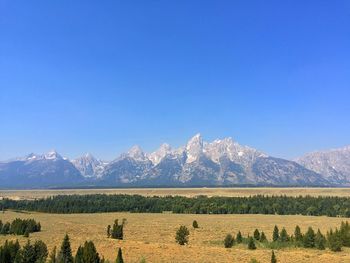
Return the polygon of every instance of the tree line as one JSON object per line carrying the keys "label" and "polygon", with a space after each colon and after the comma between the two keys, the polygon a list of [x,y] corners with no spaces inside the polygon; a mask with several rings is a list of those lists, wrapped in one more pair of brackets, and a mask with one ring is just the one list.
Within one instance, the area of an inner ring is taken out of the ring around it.
{"label": "tree line", "polygon": [[40,222],[37,222],[33,219],[25,219],[15,218],[11,223],[9,222],[3,223],[0,219],[0,234],[5,235],[9,234],[29,236],[29,233],[38,232],[42,231],[41,230],[41,226]]}
{"label": "tree line", "polygon": [[128,212],[157,213],[166,212],[200,214],[264,214],[297,215],[328,216],[333,217],[350,217],[350,197],[329,197],[321,196],[317,197],[307,196],[301,196],[295,197],[282,195],[280,196],[270,196],[258,195],[247,197],[215,197],[199,196],[195,197],[169,196],[162,197],[156,196],[149,197],[138,195],[113,195],[97,194],[95,195],[63,195],[34,200],[14,200],[4,199],[0,201],[0,209],[8,209],[34,211],[52,213],[88,213],[111,212]]}
{"label": "tree line", "polygon": [[311,248],[323,250],[327,247],[332,251],[337,252],[342,250],[342,247],[350,247],[350,226],[348,222],[342,222],[339,228],[328,230],[325,236],[318,228],[317,232],[310,226],[305,233],[302,233],[301,228],[297,225],[295,228],[294,233],[290,235],[284,227],[280,230],[275,224],[270,242],[264,232],[257,229],[254,231],[252,236],[244,237],[239,230],[235,237],[231,234],[227,234],[223,242],[225,248],[230,248],[237,244],[246,244],[249,249],[253,250],[257,248],[256,244],[259,244],[259,246],[273,249],[277,249],[287,247],[296,247]]}
{"label": "tree line", "polygon": [[[49,255],[47,245],[43,241],[39,240],[35,241],[33,244],[28,240],[26,244],[22,247],[20,245],[18,241],[6,241],[0,248],[0,262],[3,263],[74,263],[109,263],[109,261],[100,256],[96,249],[95,244],[91,241],[87,241],[77,249],[75,256],[72,253],[69,236],[65,235],[59,251],[57,251],[55,246]],[[121,248],[119,248],[115,262],[120,263],[124,262]]]}

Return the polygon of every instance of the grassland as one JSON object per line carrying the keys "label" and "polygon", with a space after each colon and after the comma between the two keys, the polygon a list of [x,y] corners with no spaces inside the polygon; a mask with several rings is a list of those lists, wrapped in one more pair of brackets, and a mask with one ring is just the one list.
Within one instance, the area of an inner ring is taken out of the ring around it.
{"label": "grassland", "polygon": [[156,195],[160,196],[171,195],[179,195],[189,197],[200,195],[215,196],[230,196],[234,197],[241,196],[247,196],[260,194],[261,195],[278,195],[297,196],[301,195],[322,196],[333,196],[350,197],[350,188],[128,188],[126,189],[77,189],[43,190],[0,190],[0,198],[4,198],[4,197],[18,200],[21,199],[31,199],[40,198],[57,195],[86,194],[96,194],[100,193],[109,194],[138,194],[146,196],[152,196]]}
{"label": "grassland", "polygon": [[[65,233],[70,235],[74,252],[85,240],[93,240],[99,252],[106,258],[111,260],[115,259],[117,247],[122,247],[126,263],[137,262],[143,257],[149,262],[243,262],[248,262],[252,258],[257,258],[263,263],[270,262],[271,249],[259,248],[255,251],[250,251],[243,244],[230,249],[223,248],[222,241],[227,233],[236,233],[239,229],[245,235],[253,232],[256,227],[262,230],[271,238],[273,228],[275,224],[286,227],[288,232],[292,233],[296,224],[300,225],[303,231],[310,225],[315,229],[319,228],[324,232],[331,227],[337,227],[343,219],[339,218],[299,216],[255,215],[199,215],[177,214],[141,214],[121,213],[87,214],[73,214],[63,215],[36,213],[19,213],[7,211],[0,215],[0,220],[9,221],[17,217],[24,218],[33,218],[42,223],[42,232],[31,234],[30,239],[40,239],[46,242],[51,250],[54,245],[59,246]],[[332,252],[328,250],[324,251],[289,248],[276,251],[279,262],[287,262],[294,263],[298,262],[325,263],[350,262],[350,248],[338,253]],[[125,241],[119,241],[106,238],[106,226],[111,223],[117,218],[126,218]],[[191,230],[189,245],[183,247],[176,244],[174,240],[175,231],[181,224],[189,226]],[[0,236],[0,244],[6,239],[16,240],[17,236]],[[194,219],[198,221],[200,228],[195,230],[191,226]],[[19,237],[21,243],[27,242],[25,237]]]}

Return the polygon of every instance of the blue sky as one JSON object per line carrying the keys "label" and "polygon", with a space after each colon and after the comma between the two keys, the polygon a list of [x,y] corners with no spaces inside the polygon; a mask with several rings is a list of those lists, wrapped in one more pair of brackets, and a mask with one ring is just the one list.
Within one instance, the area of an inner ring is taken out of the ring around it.
{"label": "blue sky", "polygon": [[149,152],[165,141],[176,147],[183,144],[195,133],[200,132],[206,140],[230,136],[242,144],[248,145],[278,157],[292,158],[310,151],[342,146],[350,144],[350,1],[301,1],[67,1],[26,1],[0,0],[0,160],[33,152],[42,153],[54,148],[65,156],[76,157],[88,151],[103,159],[112,159],[136,143]]}

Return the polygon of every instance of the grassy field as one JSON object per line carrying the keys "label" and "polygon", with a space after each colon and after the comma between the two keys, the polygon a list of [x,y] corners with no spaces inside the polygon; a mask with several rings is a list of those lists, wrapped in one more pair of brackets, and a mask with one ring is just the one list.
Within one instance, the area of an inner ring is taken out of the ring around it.
{"label": "grassy field", "polygon": [[[120,213],[88,214],[75,214],[63,215],[36,213],[6,212],[0,215],[1,221],[9,221],[17,217],[24,218],[34,218],[42,223],[42,232],[31,234],[30,239],[40,239],[46,242],[51,250],[54,245],[59,246],[65,233],[70,235],[74,253],[80,243],[81,244],[86,240],[93,240],[99,252],[107,259],[115,260],[117,247],[122,247],[126,263],[139,262],[143,256],[149,262],[249,262],[251,258],[259,259],[261,263],[270,262],[271,249],[259,248],[255,251],[250,251],[243,244],[230,249],[224,249],[222,241],[227,233],[235,234],[240,229],[244,235],[251,234],[257,228],[264,231],[271,240],[273,227],[276,223],[281,229],[284,225],[291,234],[296,224],[300,225],[304,232],[309,225],[315,229],[320,228],[324,233],[329,227],[338,227],[342,219],[337,218],[302,216],[252,215],[199,215],[177,214],[142,214]],[[328,250],[324,251],[288,248],[276,251],[278,262],[312,262],[323,263],[350,262],[350,249],[346,249],[342,252],[335,253]],[[126,218],[125,241],[119,241],[106,238],[106,226],[118,218]],[[180,246],[175,243],[174,236],[176,229],[182,224],[190,227],[190,242],[188,246]],[[26,238],[13,236],[0,236],[0,243],[7,239],[19,239],[22,244],[26,242]],[[198,221],[200,228],[195,230],[191,226],[194,219]]]}
{"label": "grassy field", "polygon": [[296,196],[300,195],[323,196],[341,196],[350,197],[350,188],[136,188],[134,189],[130,188],[128,189],[76,189],[54,190],[0,190],[0,198],[24,199],[30,199],[46,197],[56,195],[87,194],[97,194],[101,193],[108,194],[138,194],[148,196],[159,195],[157,196],[174,195],[178,195],[190,197],[199,195],[216,196],[230,196],[234,197],[239,196],[247,196],[260,194],[267,195],[281,195]]}

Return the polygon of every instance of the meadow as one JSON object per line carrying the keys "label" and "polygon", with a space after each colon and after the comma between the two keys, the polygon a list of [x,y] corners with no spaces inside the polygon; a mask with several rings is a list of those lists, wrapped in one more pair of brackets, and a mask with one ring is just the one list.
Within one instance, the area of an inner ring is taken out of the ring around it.
{"label": "meadow", "polygon": [[31,199],[47,197],[57,195],[66,195],[79,194],[83,195],[88,194],[137,194],[145,196],[152,196],[156,195],[159,196],[174,195],[192,197],[200,195],[213,196],[219,196],[234,197],[256,195],[278,195],[297,196],[301,195],[320,196],[331,196],[350,197],[350,188],[273,188],[266,187],[252,188],[207,188],[132,188],[98,189],[53,189],[48,190],[44,189],[32,190],[0,190],[0,198],[10,198],[15,200],[26,199]]}
{"label": "meadow", "polygon": [[[309,225],[315,229],[320,228],[324,233],[330,228],[338,227],[344,218],[339,218],[304,216],[252,215],[208,215],[174,214],[112,213],[78,214],[52,214],[6,211],[0,215],[1,221],[10,221],[16,218],[33,218],[41,223],[43,231],[29,235],[31,240],[40,239],[45,242],[50,250],[55,246],[60,246],[64,234],[68,233],[71,239],[73,251],[86,240],[92,240],[100,253],[107,259],[114,260],[116,256],[118,247],[122,247],[125,261],[126,263],[140,262],[143,257],[148,262],[249,262],[253,257],[264,263],[270,262],[271,250],[259,247],[254,251],[248,250],[246,245],[238,245],[230,249],[223,248],[223,240],[227,233],[235,234],[240,230],[243,235],[252,235],[255,228],[264,231],[270,240],[275,223],[282,229],[283,225],[291,235],[293,233],[295,225],[299,225],[304,232]],[[328,250],[323,251],[311,249],[295,248],[286,248],[275,251],[279,262],[306,262],[325,263],[350,262],[350,249],[346,248],[341,252],[332,252]],[[124,232],[124,240],[120,241],[106,238],[106,226],[113,223],[114,219],[122,219],[126,218],[127,222]],[[183,246],[176,244],[174,239],[176,230],[181,225],[187,225],[190,230],[190,238],[189,245]],[[14,240],[18,238],[23,245],[28,238],[20,236],[0,236],[0,244],[7,239]],[[193,220],[198,220],[199,228],[194,230],[191,226]]]}

